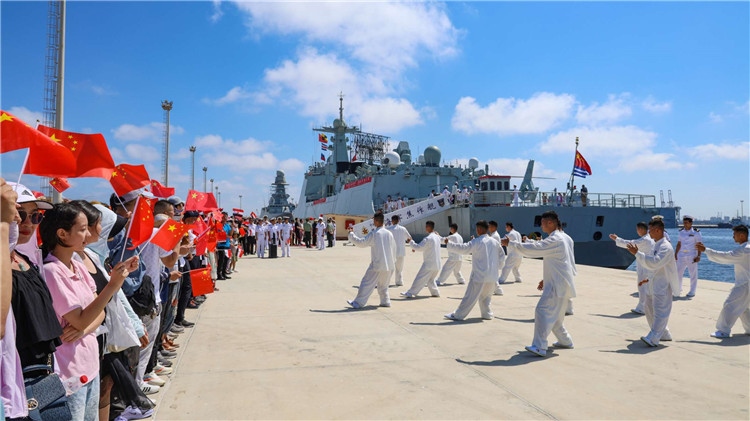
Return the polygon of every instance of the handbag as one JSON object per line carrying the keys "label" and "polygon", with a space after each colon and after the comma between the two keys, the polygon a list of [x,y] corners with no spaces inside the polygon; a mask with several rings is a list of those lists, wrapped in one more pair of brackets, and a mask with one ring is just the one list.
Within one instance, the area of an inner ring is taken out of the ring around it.
{"label": "handbag", "polygon": [[138,316],[143,317],[151,315],[156,306],[154,286],[149,275],[144,275],[141,284],[132,296],[128,298],[128,300],[133,310]]}
{"label": "handbag", "polygon": [[68,421],[72,419],[72,415],[68,406],[65,388],[61,380],[53,370],[52,365],[52,355],[50,354],[47,365],[32,365],[23,369],[24,374],[37,371],[44,372],[45,374],[30,378],[24,380],[28,407],[28,418],[34,421]]}
{"label": "handbag", "polygon": [[128,315],[123,305],[116,295],[108,302],[106,308],[105,325],[108,331],[106,342],[105,353],[121,352],[131,347],[140,346],[140,341]]}

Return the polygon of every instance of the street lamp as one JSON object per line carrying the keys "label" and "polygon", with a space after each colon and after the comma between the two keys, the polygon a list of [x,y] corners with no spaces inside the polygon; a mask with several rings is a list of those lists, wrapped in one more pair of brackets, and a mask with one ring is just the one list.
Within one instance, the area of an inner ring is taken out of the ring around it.
{"label": "street lamp", "polygon": [[207,170],[208,168],[204,166],[202,169],[204,173],[204,177],[203,190],[205,193],[207,190]]}
{"label": "street lamp", "polygon": [[741,200],[741,212],[740,221],[743,225],[744,223],[744,200]]}
{"label": "street lamp", "polygon": [[240,195],[239,196],[239,208],[242,209],[242,197],[244,196]]}
{"label": "street lamp", "polygon": [[221,198],[218,184],[215,188],[216,192],[217,199],[219,207],[221,207]]}
{"label": "street lamp", "polygon": [[213,192],[214,190],[214,180],[213,178],[209,180],[211,184],[211,190],[209,191]]}
{"label": "street lamp", "polygon": [[196,147],[192,146],[188,149],[191,153],[191,190],[195,190],[194,182],[195,184],[195,173],[194,175],[195,167],[195,155]]}

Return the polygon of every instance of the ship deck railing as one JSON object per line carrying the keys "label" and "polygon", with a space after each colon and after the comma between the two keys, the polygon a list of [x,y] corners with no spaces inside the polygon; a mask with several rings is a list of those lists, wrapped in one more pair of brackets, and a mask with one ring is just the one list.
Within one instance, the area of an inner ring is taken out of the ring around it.
{"label": "ship deck railing", "polygon": [[[583,207],[581,206],[616,208],[653,208],[657,206],[656,195],[651,195],[616,193],[587,193],[585,206],[580,193],[576,192],[571,198],[565,197],[559,200],[553,191],[548,192],[537,192],[533,200],[519,200],[517,206],[531,207],[546,206],[554,207],[560,206]],[[469,201],[472,206],[514,206],[513,191],[475,191]],[[466,205],[459,203],[453,203],[458,207]]]}

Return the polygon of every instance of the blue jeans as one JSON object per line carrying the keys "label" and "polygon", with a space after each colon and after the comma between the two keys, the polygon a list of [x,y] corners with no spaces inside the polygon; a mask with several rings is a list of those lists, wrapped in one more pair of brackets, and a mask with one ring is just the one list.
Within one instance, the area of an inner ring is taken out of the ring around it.
{"label": "blue jeans", "polygon": [[71,395],[67,397],[68,401],[68,405],[71,412],[73,421],[97,421],[99,416],[100,378],[98,374],[95,378]]}

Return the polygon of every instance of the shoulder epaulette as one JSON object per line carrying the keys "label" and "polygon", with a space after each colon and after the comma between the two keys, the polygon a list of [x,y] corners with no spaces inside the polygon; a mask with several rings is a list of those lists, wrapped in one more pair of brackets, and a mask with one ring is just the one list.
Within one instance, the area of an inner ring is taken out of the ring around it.
{"label": "shoulder epaulette", "polygon": [[699,232],[700,230],[701,229],[695,228],[694,227],[694,231]]}

